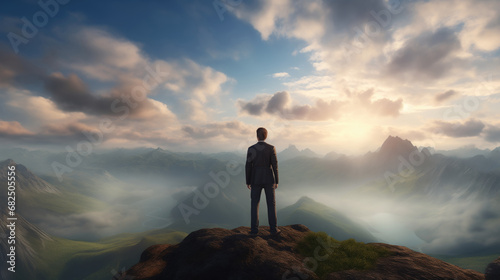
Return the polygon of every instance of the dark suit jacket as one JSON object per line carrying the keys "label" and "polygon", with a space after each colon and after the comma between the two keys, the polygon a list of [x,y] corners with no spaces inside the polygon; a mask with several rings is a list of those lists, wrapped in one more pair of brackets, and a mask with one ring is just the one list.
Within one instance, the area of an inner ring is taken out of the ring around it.
{"label": "dark suit jacket", "polygon": [[259,142],[254,145],[248,148],[246,166],[245,164],[246,176],[246,185],[265,185],[278,184],[279,180],[278,171],[278,165],[275,147],[265,142]]}

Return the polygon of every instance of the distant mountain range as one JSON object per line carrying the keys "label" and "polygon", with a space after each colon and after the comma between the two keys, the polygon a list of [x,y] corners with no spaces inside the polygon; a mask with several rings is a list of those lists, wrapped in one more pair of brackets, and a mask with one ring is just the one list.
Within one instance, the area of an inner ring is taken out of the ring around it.
{"label": "distant mountain range", "polygon": [[[81,164],[65,175],[62,183],[52,174],[50,165],[54,160],[64,163],[66,154],[16,149],[0,152],[0,180],[6,180],[6,165],[17,162],[19,190],[19,215],[25,220],[22,231],[32,234],[25,238],[32,246],[26,245],[26,264],[38,262],[37,251],[43,243],[57,241],[53,246],[76,246],[76,252],[88,245],[105,248],[97,239],[120,232],[132,232],[146,218],[156,218],[167,232],[188,233],[194,230],[214,227],[233,228],[249,223],[249,194],[244,184],[244,171],[245,155],[234,153],[203,154],[199,153],[178,153],[161,149],[142,148],[138,149],[119,149],[93,154],[84,158]],[[324,231],[339,239],[355,238],[364,241],[374,241],[373,230],[350,216],[351,208],[358,207],[360,202],[389,203],[394,206],[392,212],[409,220],[416,235],[424,241],[423,251],[438,255],[444,253],[467,256],[500,254],[500,228],[496,226],[500,220],[500,149],[465,158],[435,153],[430,148],[418,148],[409,141],[390,135],[378,150],[358,156],[348,156],[332,153],[323,157],[307,149],[300,151],[293,145],[279,153],[280,186],[277,192],[288,200],[287,204],[279,204],[278,221],[280,225],[301,223],[316,231]],[[227,170],[232,163],[239,171],[228,176],[226,186],[210,190],[216,192],[207,198],[206,185],[220,184],[213,176]],[[342,208],[336,204],[318,203],[317,196],[335,197],[352,202],[352,206]],[[141,240],[141,233],[135,232],[133,241],[115,243],[116,247],[131,246]],[[187,222],[181,211],[183,205],[195,210]],[[86,240],[82,246],[59,237]],[[209,202],[201,208],[193,203],[204,204],[200,194]],[[71,266],[78,267],[78,259],[72,259]],[[264,211],[261,222],[264,226],[267,222]],[[89,257],[99,258],[100,253]],[[265,203],[263,198],[261,203],[264,210]],[[295,198],[288,198],[292,193]]]}
{"label": "distant mountain range", "polygon": [[294,145],[288,145],[290,146],[277,154],[279,160],[284,161],[298,157],[320,157],[320,156],[308,148],[302,150],[296,149],[298,148]]}

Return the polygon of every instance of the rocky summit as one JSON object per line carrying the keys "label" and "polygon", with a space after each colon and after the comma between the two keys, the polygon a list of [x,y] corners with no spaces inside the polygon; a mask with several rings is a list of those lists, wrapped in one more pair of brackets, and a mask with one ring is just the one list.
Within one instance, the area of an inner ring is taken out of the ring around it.
{"label": "rocky summit", "polygon": [[[305,225],[292,225],[280,227],[282,232],[278,235],[269,235],[269,227],[260,227],[258,235],[249,235],[249,227],[239,227],[232,230],[217,228],[203,229],[190,233],[181,243],[174,245],[164,244],[151,246],[143,252],[138,263],[125,272],[118,278],[123,280],[130,279],[139,280],[144,279],[230,279],[239,280],[278,279],[319,279],[315,273],[309,257],[300,255],[295,248],[298,241],[302,240],[310,231]],[[367,270],[349,270],[333,272],[327,275],[325,279],[434,279],[485,279],[485,275],[475,271],[461,268],[421,253],[413,251],[405,247],[378,243],[369,243],[375,246],[381,246],[390,251],[389,255],[378,259],[374,267]]]}
{"label": "rocky summit", "polygon": [[485,273],[485,279],[488,280],[496,280],[500,279],[500,257],[498,258],[487,266]]}

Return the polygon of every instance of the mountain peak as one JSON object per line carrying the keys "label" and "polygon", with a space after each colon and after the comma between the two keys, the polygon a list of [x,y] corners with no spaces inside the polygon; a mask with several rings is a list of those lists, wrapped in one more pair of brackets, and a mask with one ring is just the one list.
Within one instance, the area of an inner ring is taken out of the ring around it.
{"label": "mountain peak", "polygon": [[[240,279],[244,280],[257,279],[292,279],[298,272],[302,279],[318,279],[318,275],[308,265],[307,256],[301,255],[296,248],[299,241],[307,242],[305,238],[311,231],[304,225],[296,224],[287,226],[280,226],[281,232],[279,236],[269,235],[269,227],[260,227],[259,235],[249,235],[249,227],[239,227],[232,230],[217,228],[202,229],[192,232],[180,243],[176,245],[165,244],[150,246],[142,254],[138,263],[116,278],[120,279],[187,279]],[[405,247],[379,243],[370,243],[362,246],[376,246],[383,250],[387,250],[389,254],[378,259],[375,267],[367,270],[359,270],[351,269],[328,273],[327,279],[469,279],[484,279],[485,275],[475,271],[460,268],[429,256],[411,250]],[[334,245],[329,242],[322,246]]]}
{"label": "mountain peak", "polygon": [[53,193],[59,193],[60,191],[55,187],[45,181],[34,174],[24,165],[15,163],[12,159],[8,159],[0,163],[0,179],[7,181],[8,171],[7,166],[16,165],[16,180],[19,184],[18,190],[22,191],[46,192]]}
{"label": "mountain peak", "polygon": [[318,157],[318,156],[315,152],[308,148],[301,150],[300,150],[294,145],[290,144],[288,147],[279,153],[278,158],[280,160],[285,160],[301,156],[304,157]]}
{"label": "mountain peak", "polygon": [[3,166],[1,167],[11,165],[16,165],[15,161],[14,160],[9,158],[10,159],[5,160],[1,162],[0,161],[0,166]]}
{"label": "mountain peak", "polygon": [[301,204],[306,203],[315,202],[314,200],[307,196],[303,196],[295,203],[297,204]]}
{"label": "mountain peak", "polygon": [[409,140],[401,138],[397,136],[389,136],[384,142],[380,148],[379,153],[382,157],[389,158],[396,158],[399,156],[407,157],[410,153],[419,149],[412,144]]}
{"label": "mountain peak", "polygon": [[297,149],[296,145],[290,144],[289,145],[284,151],[288,151],[287,150],[291,152],[299,152],[298,147]]}

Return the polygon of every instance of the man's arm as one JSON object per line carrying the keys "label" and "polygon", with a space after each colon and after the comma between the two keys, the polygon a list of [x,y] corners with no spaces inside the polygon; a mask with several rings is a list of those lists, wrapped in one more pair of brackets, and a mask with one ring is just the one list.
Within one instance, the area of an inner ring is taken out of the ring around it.
{"label": "man's arm", "polygon": [[254,155],[255,151],[250,147],[247,152],[247,158],[245,166],[246,182],[247,187],[250,189],[252,172]]}
{"label": "man's arm", "polygon": [[276,188],[279,182],[278,165],[277,157],[276,152],[276,150],[274,146],[273,149],[271,157],[271,164],[274,175],[275,181],[275,186]]}

